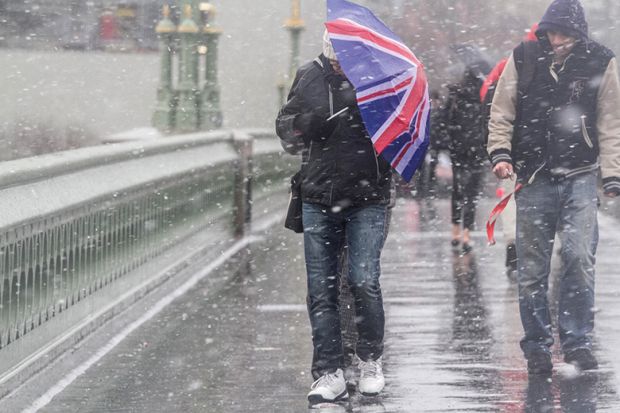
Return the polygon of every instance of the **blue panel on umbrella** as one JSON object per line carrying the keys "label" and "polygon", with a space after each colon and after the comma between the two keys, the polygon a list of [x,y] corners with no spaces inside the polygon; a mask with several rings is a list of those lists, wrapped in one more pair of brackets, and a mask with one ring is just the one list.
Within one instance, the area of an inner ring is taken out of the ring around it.
{"label": "blue panel on umbrella", "polygon": [[404,92],[403,92],[398,95],[393,95],[392,97],[386,98],[365,104],[360,104],[360,109],[365,125],[370,136],[374,136],[379,129],[394,112],[403,98]]}

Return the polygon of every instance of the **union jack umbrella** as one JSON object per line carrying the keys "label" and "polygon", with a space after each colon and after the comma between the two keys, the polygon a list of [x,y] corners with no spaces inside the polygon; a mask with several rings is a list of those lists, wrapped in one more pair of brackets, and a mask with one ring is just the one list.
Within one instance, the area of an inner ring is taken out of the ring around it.
{"label": "union jack umbrella", "polygon": [[416,170],[423,161],[429,144],[429,123],[431,107],[426,76],[422,65],[411,50],[382,22],[368,9],[345,0],[327,0],[328,13],[327,30],[341,67],[356,90],[357,101],[364,123],[376,150],[406,181],[410,181]]}

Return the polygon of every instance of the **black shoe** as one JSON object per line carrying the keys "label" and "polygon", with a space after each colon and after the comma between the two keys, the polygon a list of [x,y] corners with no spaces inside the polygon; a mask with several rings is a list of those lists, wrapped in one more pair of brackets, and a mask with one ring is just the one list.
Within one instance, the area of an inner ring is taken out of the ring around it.
{"label": "black shoe", "polygon": [[473,251],[473,247],[471,244],[467,243],[464,242],[462,246],[462,251],[463,255],[468,254]]}
{"label": "black shoe", "polygon": [[506,271],[506,275],[508,279],[511,283],[516,283],[518,279],[516,271],[509,268],[507,268]]}
{"label": "black shoe", "polygon": [[516,247],[514,243],[509,243],[506,248],[506,260],[505,265],[508,271],[516,271],[517,269],[517,260]]}
{"label": "black shoe", "polygon": [[582,370],[594,370],[598,369],[598,363],[596,359],[590,350],[586,348],[580,348],[567,353],[564,357],[565,362],[574,365],[577,369]]}
{"label": "black shoe", "polygon": [[460,240],[456,239],[452,239],[450,243],[451,245],[451,249],[454,254],[459,254],[460,252]]}
{"label": "black shoe", "polygon": [[528,374],[551,374],[553,367],[551,359],[551,355],[543,351],[532,352],[529,357],[527,361]]}

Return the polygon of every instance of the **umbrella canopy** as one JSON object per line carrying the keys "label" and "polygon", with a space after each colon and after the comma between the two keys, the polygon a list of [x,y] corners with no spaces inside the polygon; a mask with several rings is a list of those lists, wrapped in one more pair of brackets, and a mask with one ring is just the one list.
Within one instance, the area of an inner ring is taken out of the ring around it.
{"label": "umbrella canopy", "polygon": [[333,47],[341,67],[356,90],[357,102],[365,125],[376,149],[406,181],[410,180],[418,167],[423,162],[429,142],[430,101],[427,81],[423,66],[410,49],[382,22],[368,9],[345,0],[327,0],[328,18],[326,26]]}
{"label": "umbrella canopy", "polygon": [[464,64],[465,69],[470,71],[477,77],[483,81],[492,69],[493,65],[492,62],[480,48],[474,45],[468,44],[459,44],[457,45],[452,45],[451,48],[459,59]]}

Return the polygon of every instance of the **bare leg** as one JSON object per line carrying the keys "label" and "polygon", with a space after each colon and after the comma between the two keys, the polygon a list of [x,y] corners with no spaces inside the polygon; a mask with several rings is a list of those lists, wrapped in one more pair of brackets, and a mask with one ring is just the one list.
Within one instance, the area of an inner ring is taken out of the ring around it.
{"label": "bare leg", "polygon": [[460,224],[453,224],[452,227],[452,246],[456,246],[460,243],[461,239],[461,228]]}
{"label": "bare leg", "polygon": [[465,228],[463,231],[463,236],[462,241],[463,239],[463,244],[469,244],[470,242],[470,233],[469,229]]}

